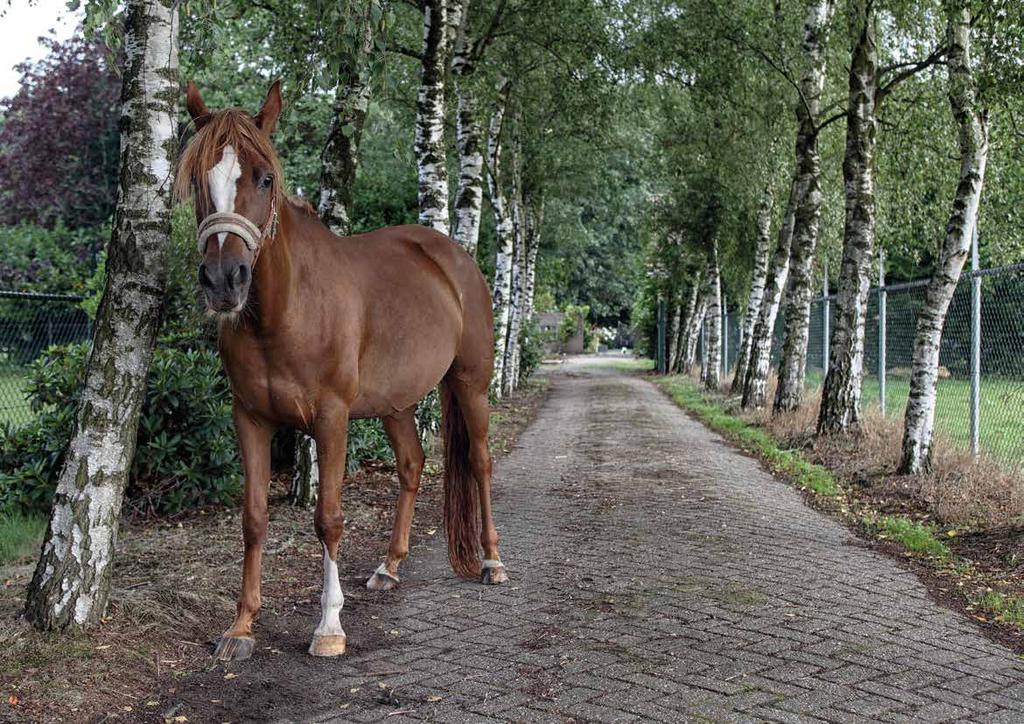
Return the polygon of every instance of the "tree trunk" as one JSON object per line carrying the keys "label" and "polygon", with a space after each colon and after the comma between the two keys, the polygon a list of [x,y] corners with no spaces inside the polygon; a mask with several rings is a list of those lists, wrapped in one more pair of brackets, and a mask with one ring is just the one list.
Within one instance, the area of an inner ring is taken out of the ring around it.
{"label": "tree trunk", "polygon": [[741,394],[744,386],[751,349],[752,336],[758,319],[767,281],[770,244],[771,213],[774,200],[770,182],[765,187],[757,217],[757,238],[751,284],[746,313],[740,333],[740,343],[737,358],[737,368],[731,388],[731,394]]}
{"label": "tree trunk", "polygon": [[27,597],[25,614],[37,628],[48,630],[86,627],[99,622],[107,606],[123,495],[135,451],[138,422],[163,301],[171,225],[173,170],[177,153],[178,43],[177,4],[158,0],[130,0],[125,9],[125,67],[122,78],[121,156],[118,204],[108,250],[106,285],[98,313],[82,398],[54,496],[49,527]]}
{"label": "tree trunk", "polygon": [[845,219],[843,253],[835,307],[836,316],[829,348],[830,353],[818,421],[818,433],[845,433],[859,428],[861,424],[861,395],[863,375],[865,328],[875,232],[875,203],[873,165],[876,130],[876,101],[878,86],[875,17],[873,0],[851,0],[848,4],[851,50],[846,145],[843,167],[845,199]]}
{"label": "tree trunk", "polygon": [[513,252],[510,291],[509,325],[506,340],[503,386],[506,394],[511,394],[517,386],[520,333],[523,298],[523,275],[525,264],[525,225],[523,207],[522,172],[522,149],[519,131],[521,124],[518,108],[515,114],[512,132],[511,159],[511,196],[509,200],[512,215],[513,241]]}
{"label": "tree trunk", "polygon": [[489,173],[488,178],[491,205],[495,217],[497,245],[493,294],[493,310],[495,330],[495,350],[494,391],[499,397],[503,389],[505,352],[507,344],[507,335],[510,313],[510,297],[512,289],[512,263],[514,240],[513,219],[502,184],[501,171],[502,142],[501,137],[511,86],[510,81],[504,81],[501,86],[496,107],[490,122],[488,144]]}
{"label": "tree trunk", "polygon": [[723,311],[721,293],[721,279],[718,259],[717,240],[712,240],[709,256],[707,276],[707,306],[705,319],[707,324],[705,338],[706,349],[703,359],[702,379],[706,390],[718,391],[721,386],[721,332],[722,328],[721,319]]}
{"label": "tree trunk", "polygon": [[418,191],[419,223],[445,234],[449,233],[448,183],[444,137],[445,85],[453,38],[452,26],[461,15],[457,0],[423,0],[424,28],[421,81],[416,106],[415,150],[418,169]]}
{"label": "tree trunk", "polygon": [[811,274],[817,240],[822,196],[820,181],[820,162],[817,125],[821,98],[825,82],[826,50],[829,26],[834,8],[834,0],[809,0],[806,6],[803,48],[806,66],[799,83],[800,93],[796,108],[797,123],[795,185],[797,192],[785,314],[785,330],[782,355],[773,412],[778,413],[796,409],[801,402],[805,380],[811,296]]}
{"label": "tree trunk", "polygon": [[669,319],[666,331],[667,346],[666,355],[666,372],[671,373],[679,355],[679,350],[684,311],[682,303],[680,300],[680,291],[673,292]]}
{"label": "tree trunk", "polygon": [[742,408],[747,409],[761,409],[766,405],[769,374],[776,319],[788,276],[790,252],[794,229],[796,194],[796,178],[792,181],[788,203],[778,234],[776,247],[773,253],[757,323],[750,341],[750,354],[743,391]]}
{"label": "tree trunk", "polygon": [[536,262],[539,248],[541,227],[543,222],[544,208],[544,203],[542,198],[539,202],[525,204],[526,242],[526,270],[524,280],[524,320],[532,320],[534,313],[534,305],[536,270]]}
{"label": "tree trunk", "polygon": [[918,473],[928,465],[931,455],[937,378],[942,329],[949,304],[958,283],[963,265],[969,252],[977,222],[979,205],[986,169],[989,133],[987,111],[979,107],[971,64],[970,31],[971,17],[968,0],[956,0],[948,10],[948,56],[949,96],[952,113],[958,125],[960,160],[959,180],[955,194],[938,265],[928,285],[924,305],[918,316],[911,370],[910,390],[906,411],[900,470],[904,473]]}
{"label": "tree trunk", "polygon": [[689,288],[687,305],[681,315],[680,322],[677,332],[676,355],[671,361],[671,370],[676,373],[681,373],[686,371],[684,362],[687,356],[691,324],[697,309],[698,298],[700,293],[699,284],[695,281]]}
{"label": "tree trunk", "polygon": [[374,43],[373,3],[365,3],[362,15],[354,20],[356,45],[342,55],[329,133],[321,158],[320,191],[317,211],[320,218],[334,233],[344,236],[351,233],[352,196],[359,155],[359,146],[370,97],[370,60]]}
{"label": "tree trunk", "polygon": [[697,349],[703,320],[707,310],[708,300],[706,291],[703,286],[702,274],[697,274],[693,284],[697,290],[697,302],[693,313],[689,318],[687,326],[685,353],[682,362],[682,372],[690,375],[696,362]]}
{"label": "tree trunk", "polygon": [[[471,86],[471,79],[476,69],[476,60],[473,56],[472,45],[463,31],[457,43],[453,65],[453,75],[455,79],[458,99],[457,116],[457,146],[459,157],[459,177],[454,212],[452,237],[474,257],[478,241],[482,211],[484,159],[483,154],[483,129],[479,119],[479,111]],[[468,0],[463,8],[463,29],[466,23],[468,14]]]}

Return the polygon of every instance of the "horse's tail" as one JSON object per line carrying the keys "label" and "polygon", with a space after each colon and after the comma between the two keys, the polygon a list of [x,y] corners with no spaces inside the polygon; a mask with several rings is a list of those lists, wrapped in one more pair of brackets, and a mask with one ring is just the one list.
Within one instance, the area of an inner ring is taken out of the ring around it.
{"label": "horse's tail", "polygon": [[480,522],[477,484],[470,463],[470,440],[464,416],[449,381],[445,380],[440,384],[443,424],[444,446],[444,476],[445,498],[444,513],[450,563],[456,574],[468,578],[478,578],[482,569],[478,551],[480,533]]}

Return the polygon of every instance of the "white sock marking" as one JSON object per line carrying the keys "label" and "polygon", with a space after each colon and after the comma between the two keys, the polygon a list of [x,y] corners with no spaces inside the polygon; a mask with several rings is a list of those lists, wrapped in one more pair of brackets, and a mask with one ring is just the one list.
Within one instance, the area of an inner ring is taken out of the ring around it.
{"label": "white sock marking", "polygon": [[[212,201],[217,212],[233,212],[237,193],[237,182],[243,173],[235,151],[230,144],[223,148],[221,160],[207,172],[209,189]],[[226,232],[219,232],[218,238],[221,249],[226,239]]]}
{"label": "white sock marking", "polygon": [[319,624],[314,633],[315,636],[330,635],[345,635],[340,622],[340,613],[344,603],[344,597],[340,584],[337,563],[329,557],[326,546],[324,546],[324,574],[323,589],[321,598],[322,616]]}

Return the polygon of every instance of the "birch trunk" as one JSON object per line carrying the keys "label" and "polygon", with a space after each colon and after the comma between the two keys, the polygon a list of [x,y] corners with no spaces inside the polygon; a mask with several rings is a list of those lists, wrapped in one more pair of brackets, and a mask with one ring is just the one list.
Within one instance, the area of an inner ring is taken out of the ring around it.
{"label": "birch trunk", "polygon": [[543,199],[538,204],[525,204],[526,242],[526,255],[525,259],[526,269],[524,280],[524,320],[532,320],[534,313],[534,306],[536,271],[536,263],[539,247],[541,226],[543,222],[544,206]]}
{"label": "birch trunk", "polygon": [[684,361],[687,355],[690,326],[696,313],[699,294],[699,284],[695,282],[689,289],[688,300],[684,311],[681,315],[680,323],[677,333],[676,355],[672,361],[672,371],[679,373],[686,371]]}
{"label": "birch trunk", "polygon": [[679,355],[679,350],[684,311],[682,303],[679,299],[681,294],[677,291],[673,296],[673,301],[671,310],[671,314],[666,332],[667,343],[666,358],[666,363],[667,373],[671,373]]}
{"label": "birch trunk", "polygon": [[489,125],[488,152],[489,167],[488,181],[490,200],[495,219],[497,246],[492,304],[495,329],[495,367],[492,387],[499,398],[503,390],[504,364],[510,311],[511,273],[514,239],[513,220],[502,184],[501,169],[502,142],[501,137],[511,86],[510,82],[506,81],[501,84],[497,104]]}
{"label": "birch trunk", "polygon": [[848,4],[851,51],[845,156],[843,165],[845,200],[844,245],[835,307],[836,316],[829,348],[829,358],[818,421],[818,433],[844,433],[859,429],[862,420],[861,397],[863,374],[865,329],[875,235],[875,202],[873,164],[876,133],[877,54],[874,4],[872,0],[851,0]]}
{"label": "birch trunk", "polygon": [[513,239],[513,250],[510,291],[509,324],[506,340],[503,385],[506,394],[511,394],[517,386],[519,349],[523,295],[523,274],[525,262],[525,228],[523,210],[522,169],[522,150],[519,130],[521,126],[520,116],[518,109],[514,115],[511,161],[511,195],[509,202],[512,217]]}
{"label": "birch trunk", "polygon": [[718,263],[717,240],[713,240],[709,256],[707,278],[707,289],[706,328],[705,339],[706,349],[703,358],[702,380],[706,389],[716,391],[721,388],[721,333],[722,325],[721,282],[720,271]]}
{"label": "birch trunk", "polygon": [[795,218],[796,178],[792,180],[789,200],[778,234],[776,247],[773,253],[757,323],[750,341],[750,354],[743,391],[742,408],[747,409],[761,409],[766,405],[769,374],[776,319],[788,276],[790,254]]}
{"label": "birch trunk", "polygon": [[948,11],[948,52],[947,59],[950,106],[957,124],[960,155],[959,177],[938,265],[928,285],[924,305],[918,316],[911,370],[910,391],[906,411],[900,470],[904,473],[918,473],[929,464],[932,446],[936,385],[942,329],[950,301],[954,293],[971,246],[973,232],[976,226],[987,161],[989,128],[986,110],[979,107],[976,84],[973,76],[970,41],[971,15],[968,0],[957,0]]}
{"label": "birch trunk", "polygon": [[355,20],[355,46],[342,56],[328,137],[321,157],[320,192],[317,210],[320,218],[334,233],[344,236],[351,233],[352,196],[359,155],[359,147],[370,96],[370,60],[373,49],[374,33],[372,3],[366,3],[363,14]]}
{"label": "birch trunk", "polygon": [[806,66],[799,83],[800,95],[796,109],[797,123],[795,185],[797,192],[785,313],[785,332],[773,413],[795,410],[801,402],[805,380],[811,296],[811,274],[817,240],[822,196],[820,182],[820,164],[817,123],[825,80],[826,50],[829,26],[834,10],[834,0],[809,0],[806,6],[803,48]]}
{"label": "birch trunk", "polygon": [[421,66],[421,80],[416,107],[415,153],[417,157],[419,222],[444,234],[449,234],[448,183],[444,137],[445,85],[453,38],[452,24],[461,16],[457,0],[423,0],[424,26],[424,37]]}
{"label": "birch trunk", "polygon": [[695,282],[695,286],[698,290],[698,300],[694,312],[689,319],[686,336],[686,349],[682,364],[682,373],[691,374],[696,361],[698,344],[703,322],[708,306],[708,300],[706,292],[702,287],[702,282],[699,275]]}
{"label": "birch trunk", "polygon": [[[482,211],[484,159],[483,152],[483,129],[479,119],[479,109],[471,87],[471,79],[477,68],[471,45],[463,31],[457,42],[453,64],[453,70],[457,91],[457,147],[459,158],[459,177],[453,216],[453,239],[474,256],[477,248]],[[463,30],[468,16],[468,0],[466,0],[463,10]]]}
{"label": "birch trunk", "polygon": [[770,183],[765,186],[757,217],[757,238],[751,284],[746,313],[740,333],[740,341],[737,359],[737,368],[731,388],[731,394],[741,394],[744,386],[751,349],[752,338],[764,296],[768,273],[768,265],[770,250],[770,237],[771,215],[774,200]]}
{"label": "birch trunk", "polygon": [[123,495],[135,451],[138,421],[163,301],[171,225],[173,169],[177,151],[178,45],[177,4],[166,0],[132,0],[125,5],[125,67],[122,78],[119,198],[108,251],[106,284],[98,315],[81,401],[55,493],[47,533],[27,597],[25,615],[42,630],[79,629],[98,623],[106,611]]}

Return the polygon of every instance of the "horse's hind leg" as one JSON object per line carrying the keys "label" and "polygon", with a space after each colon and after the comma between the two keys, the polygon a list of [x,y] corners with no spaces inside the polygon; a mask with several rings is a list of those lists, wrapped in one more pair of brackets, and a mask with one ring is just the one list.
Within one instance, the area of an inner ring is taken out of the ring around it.
{"label": "horse's hind leg", "polygon": [[390,590],[399,584],[398,567],[408,554],[410,529],[424,461],[424,455],[415,424],[415,408],[411,408],[383,419],[385,430],[395,453],[400,489],[391,538],[385,561],[372,575],[365,586],[372,590]]}
{"label": "horse's hind leg", "polygon": [[481,544],[484,555],[480,580],[486,584],[499,584],[508,581],[507,571],[501,561],[498,548],[499,538],[493,519],[491,500],[492,461],[488,447],[488,432],[490,417],[487,386],[472,385],[451,372],[444,382],[452,385],[452,390],[464,418],[469,439],[469,465],[477,484],[481,518]]}

